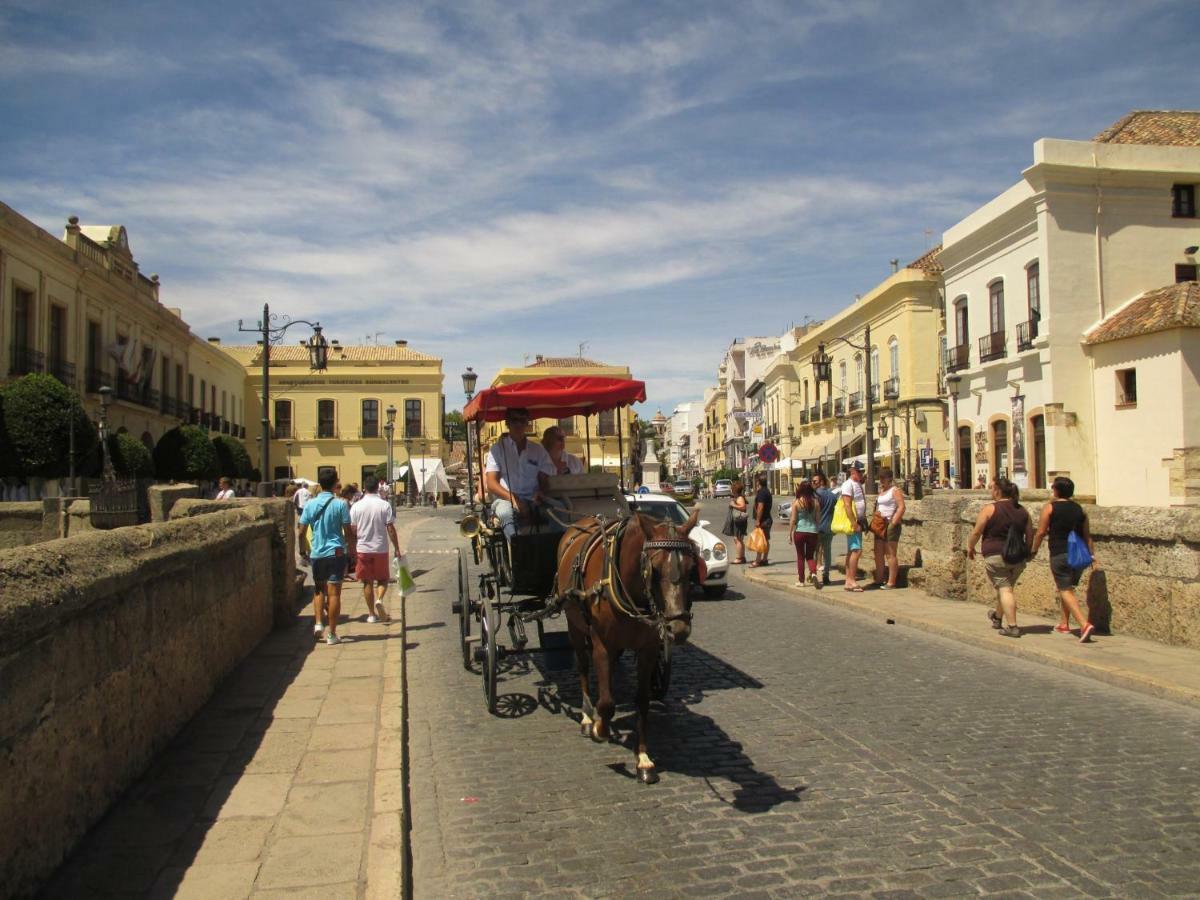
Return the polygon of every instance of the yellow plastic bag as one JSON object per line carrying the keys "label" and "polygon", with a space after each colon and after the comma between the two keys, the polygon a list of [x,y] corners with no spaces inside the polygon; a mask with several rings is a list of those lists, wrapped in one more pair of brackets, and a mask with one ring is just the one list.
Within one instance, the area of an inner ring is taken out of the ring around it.
{"label": "yellow plastic bag", "polygon": [[854,524],[847,513],[845,507],[842,495],[838,495],[835,500],[836,505],[834,514],[831,523],[831,531],[835,534],[843,534],[848,535],[853,533],[855,529]]}
{"label": "yellow plastic bag", "polygon": [[766,552],[768,548],[768,541],[765,534],[761,528],[756,527],[746,539],[745,544],[746,548],[751,552],[758,554]]}

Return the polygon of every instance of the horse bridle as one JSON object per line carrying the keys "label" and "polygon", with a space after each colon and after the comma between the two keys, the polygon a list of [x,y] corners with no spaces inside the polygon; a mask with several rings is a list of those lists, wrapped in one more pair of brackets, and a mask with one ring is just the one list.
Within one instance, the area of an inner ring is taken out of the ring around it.
{"label": "horse bridle", "polygon": [[[642,547],[642,575],[652,604],[656,604],[652,574],[653,567],[650,561],[651,554],[658,551],[671,551],[670,567],[668,577],[672,585],[680,586],[684,583],[681,555],[685,553],[696,558],[696,548],[688,538],[646,540]],[[679,613],[667,615],[657,608],[655,616],[665,623],[675,621],[691,622],[692,618],[691,610],[685,610]]]}

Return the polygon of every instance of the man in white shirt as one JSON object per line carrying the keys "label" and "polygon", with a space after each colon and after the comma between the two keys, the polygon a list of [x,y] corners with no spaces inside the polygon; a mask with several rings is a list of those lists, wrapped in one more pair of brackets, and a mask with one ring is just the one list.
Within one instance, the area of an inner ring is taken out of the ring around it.
{"label": "man in white shirt", "polygon": [[[312,496],[306,483],[300,482],[298,489],[292,498],[298,519],[302,514],[305,506]],[[300,555],[307,565],[310,552],[310,547],[307,527],[299,526],[299,533]]]}
{"label": "man in white shirt", "polygon": [[231,479],[227,477],[221,477],[219,480],[219,489],[214,499],[219,501],[222,500],[230,500],[235,499],[235,493],[233,489]]}
{"label": "man in white shirt", "polygon": [[[373,475],[368,475],[363,482],[364,496],[350,507],[350,521],[355,535],[357,560],[356,577],[361,582],[368,611],[367,623],[391,621],[382,600],[389,581],[388,546],[389,539],[397,557],[402,556],[394,524],[395,516],[390,503],[378,495],[378,479]],[[379,595],[374,594],[376,583],[379,587]]]}
{"label": "man in white shirt", "polygon": [[529,520],[535,507],[544,504],[543,492],[547,486],[547,478],[556,471],[548,454],[541,444],[528,440],[529,415],[525,409],[514,408],[507,411],[505,420],[507,431],[493,446],[489,452],[485,466],[485,482],[487,489],[494,498],[493,509],[506,536],[511,539],[517,529],[517,519]]}
{"label": "man in white shirt", "polygon": [[847,536],[846,575],[844,589],[853,592],[862,592],[863,588],[857,584],[857,565],[861,555],[863,538],[862,523],[866,515],[866,495],[862,484],[863,466],[861,462],[855,461],[848,471],[848,477],[841,487],[839,500],[845,505],[845,510],[854,526],[854,532]]}

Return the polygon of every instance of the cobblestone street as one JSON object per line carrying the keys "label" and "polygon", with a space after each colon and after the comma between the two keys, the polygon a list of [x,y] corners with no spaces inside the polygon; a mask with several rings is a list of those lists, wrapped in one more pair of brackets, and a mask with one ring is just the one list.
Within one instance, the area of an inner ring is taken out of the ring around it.
{"label": "cobblestone street", "polygon": [[[748,582],[738,573],[724,601],[696,601],[693,643],[677,652],[668,704],[652,711],[652,754],[662,773],[661,784],[644,788],[632,778],[633,753],[621,744],[596,745],[577,735],[579,692],[568,654],[516,659],[501,675],[502,718],[486,714],[478,673],[463,671],[450,604],[455,588],[455,557],[449,552],[459,545],[449,513],[441,513],[412,538],[421,589],[408,602],[408,659],[413,877],[417,897],[541,894],[588,896],[653,894],[789,896],[832,893],[885,896],[1195,896],[1200,879],[1200,714],[1195,710],[899,626],[892,627]],[[629,669],[622,665],[617,723],[626,738],[632,725]]]}

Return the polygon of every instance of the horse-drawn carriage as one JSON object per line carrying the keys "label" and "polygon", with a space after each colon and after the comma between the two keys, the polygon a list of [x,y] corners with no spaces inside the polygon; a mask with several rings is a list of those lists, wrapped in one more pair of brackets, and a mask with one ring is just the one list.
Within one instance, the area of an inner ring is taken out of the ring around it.
{"label": "horse-drawn carriage", "polygon": [[[622,649],[633,649],[638,655],[638,776],[646,784],[658,780],[645,749],[645,726],[650,696],[664,698],[670,681],[672,644],[686,640],[690,631],[689,587],[703,565],[688,537],[699,513],[681,525],[632,514],[622,489],[622,475],[603,472],[548,477],[547,502],[531,520],[521,521],[513,534],[507,536],[487,503],[478,512],[471,506],[459,526],[472,545],[470,554],[458,553],[458,597],[451,607],[459,622],[463,665],[469,670],[479,665],[487,709],[496,715],[499,664],[508,656],[558,649],[545,627],[546,619],[566,614],[569,638],[581,676],[582,728],[594,740],[607,740],[613,711],[612,676]],[[477,450],[480,424],[505,420],[508,409],[523,409],[532,418],[560,420],[619,409],[646,398],[641,381],[583,376],[537,379],[480,391],[464,410],[464,418],[475,431]],[[587,674],[595,666],[599,698],[593,708]],[[530,646],[529,625],[536,630],[537,646]],[[482,454],[475,461],[476,471],[483,472]],[[469,560],[479,569],[473,580]],[[623,435],[617,430],[623,458]]]}

